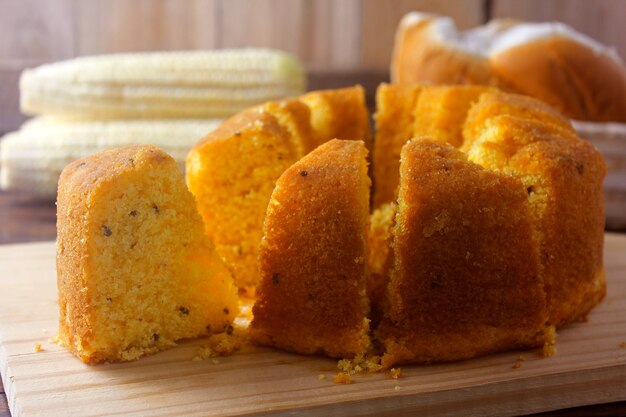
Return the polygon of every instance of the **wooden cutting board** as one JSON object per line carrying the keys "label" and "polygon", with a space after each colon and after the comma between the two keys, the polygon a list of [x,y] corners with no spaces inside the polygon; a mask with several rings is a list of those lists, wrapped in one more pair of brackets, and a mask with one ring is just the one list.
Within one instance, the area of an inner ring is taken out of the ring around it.
{"label": "wooden cutting board", "polygon": [[[626,399],[626,236],[607,234],[605,253],[609,291],[606,300],[592,312],[587,323],[576,323],[559,331],[556,356],[544,359],[536,352],[510,352],[451,364],[402,367],[401,377],[395,381],[386,373],[356,376],[350,385],[333,384],[332,378],[336,370],[336,361],[281,352],[272,349],[250,348],[233,356],[212,360],[192,361],[201,340],[182,343],[174,349],[131,363],[88,366],[47,340],[56,333],[57,308],[53,242],[0,247],[0,293],[5,298],[0,305],[0,369],[13,416],[92,416],[113,415],[136,416],[189,416],[261,414],[284,415],[358,415],[395,416],[405,414],[446,415],[516,415]],[[42,352],[35,352],[35,343],[42,343]]]}

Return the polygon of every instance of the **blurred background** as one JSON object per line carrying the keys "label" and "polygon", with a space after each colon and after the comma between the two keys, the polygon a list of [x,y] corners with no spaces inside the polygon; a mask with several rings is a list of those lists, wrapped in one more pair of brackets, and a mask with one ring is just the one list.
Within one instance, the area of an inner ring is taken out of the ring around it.
{"label": "blurred background", "polygon": [[388,79],[388,70],[395,30],[402,15],[413,10],[427,11],[450,16],[464,29],[481,24],[492,18],[509,17],[532,21],[559,20],[606,44],[615,46],[622,57],[626,56],[626,39],[622,31],[626,14],[626,1],[619,0],[319,0],[109,0],[0,0],[0,134],[16,129],[25,118],[19,111],[18,78],[23,69],[45,63],[85,55],[121,52],[167,50],[188,50],[252,46],[277,48],[293,53],[303,61],[309,71],[309,89],[326,88],[359,83],[365,86],[371,97],[377,84]]}

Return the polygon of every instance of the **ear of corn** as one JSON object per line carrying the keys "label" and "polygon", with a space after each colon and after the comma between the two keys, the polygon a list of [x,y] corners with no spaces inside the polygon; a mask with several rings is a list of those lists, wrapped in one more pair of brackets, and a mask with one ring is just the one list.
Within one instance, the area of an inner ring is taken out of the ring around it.
{"label": "ear of corn", "polygon": [[186,154],[196,141],[219,126],[222,120],[144,120],[97,122],[70,122],[41,117],[32,120],[24,125],[21,130],[6,135],[0,143],[0,187],[4,190],[24,190],[46,199],[53,199],[56,195],[58,178],[64,166],[72,161],[100,151],[131,144],[152,144],[161,148],[173,156],[183,171]]}
{"label": "ear of corn", "polygon": [[41,66],[24,72],[20,80],[21,102],[22,111],[28,114],[65,115],[87,119],[176,118],[224,118],[257,103],[300,94],[305,90],[305,73],[299,61],[291,55],[277,51],[262,49],[229,50],[124,54],[85,57]]}

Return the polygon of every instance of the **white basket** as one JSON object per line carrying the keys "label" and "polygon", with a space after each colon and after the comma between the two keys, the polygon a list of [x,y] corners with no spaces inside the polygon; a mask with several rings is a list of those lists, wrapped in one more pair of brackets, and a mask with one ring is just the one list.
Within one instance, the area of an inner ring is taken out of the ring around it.
{"label": "white basket", "polygon": [[608,173],[604,183],[604,187],[606,214],[606,226],[610,229],[626,229],[626,123],[604,123],[572,121],[575,128],[581,137],[587,140],[599,149],[605,158],[608,168]]}

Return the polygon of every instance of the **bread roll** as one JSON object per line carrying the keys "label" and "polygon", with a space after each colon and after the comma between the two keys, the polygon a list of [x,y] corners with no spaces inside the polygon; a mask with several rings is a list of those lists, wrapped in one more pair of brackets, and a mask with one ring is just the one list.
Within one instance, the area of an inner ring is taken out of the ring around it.
{"label": "bread roll", "polygon": [[536,97],[552,105],[571,118],[592,121],[626,121],[626,70],[623,62],[614,50],[588,37],[561,23],[530,23],[507,20],[494,20],[487,24],[462,32],[458,31],[452,19],[431,14],[412,12],[403,18],[396,34],[395,47],[391,65],[391,78],[394,83],[474,84],[491,85],[509,91]]}

